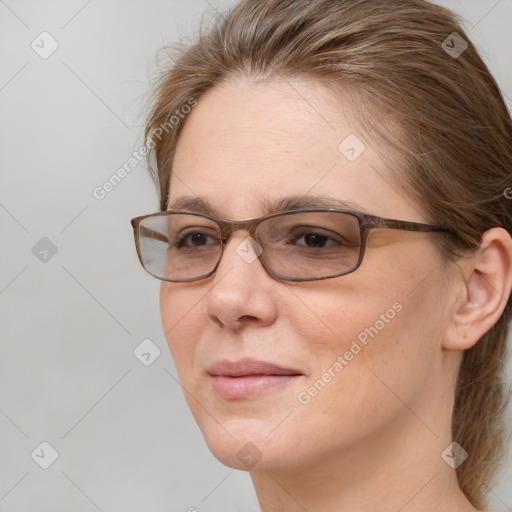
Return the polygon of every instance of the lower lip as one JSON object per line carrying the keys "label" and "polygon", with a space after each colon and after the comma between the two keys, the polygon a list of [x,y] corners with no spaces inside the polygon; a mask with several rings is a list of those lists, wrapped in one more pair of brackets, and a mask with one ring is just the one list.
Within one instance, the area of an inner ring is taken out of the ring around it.
{"label": "lower lip", "polygon": [[212,383],[215,390],[219,395],[225,399],[242,399],[256,396],[280,389],[292,383],[303,375],[254,375],[239,377],[231,377],[214,375],[212,378]]}

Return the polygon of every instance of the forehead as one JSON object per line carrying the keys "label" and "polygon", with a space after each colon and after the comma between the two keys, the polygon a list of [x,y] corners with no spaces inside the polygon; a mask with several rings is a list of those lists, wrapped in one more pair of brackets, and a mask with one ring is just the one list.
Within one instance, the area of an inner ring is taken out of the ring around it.
{"label": "forehead", "polygon": [[374,151],[372,141],[364,140],[354,119],[354,113],[342,92],[336,93],[316,82],[295,79],[276,82],[253,83],[247,80],[234,80],[212,89],[202,97],[186,121],[179,139],[172,171],[169,204],[172,205],[186,196],[202,199],[211,205],[218,216],[234,219],[266,215],[265,206],[287,197],[311,195],[330,198],[361,206],[364,211],[384,216],[395,216],[421,221],[421,216],[394,183],[383,159]]}

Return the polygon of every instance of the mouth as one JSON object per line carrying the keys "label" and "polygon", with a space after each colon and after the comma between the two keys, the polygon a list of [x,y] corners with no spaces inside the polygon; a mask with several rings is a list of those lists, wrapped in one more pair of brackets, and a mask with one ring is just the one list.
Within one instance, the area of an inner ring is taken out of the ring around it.
{"label": "mouth", "polygon": [[284,388],[304,376],[300,370],[276,365],[272,363],[250,359],[243,359],[237,362],[232,362],[225,360],[219,361],[210,367],[208,371],[215,392],[223,398],[227,400],[244,399],[254,397]]}

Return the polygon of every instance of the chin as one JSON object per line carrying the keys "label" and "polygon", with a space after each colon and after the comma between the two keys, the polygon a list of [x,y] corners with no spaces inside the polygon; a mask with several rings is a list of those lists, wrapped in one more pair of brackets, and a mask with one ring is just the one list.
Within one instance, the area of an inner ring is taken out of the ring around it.
{"label": "chin", "polygon": [[298,441],[299,435],[292,433],[287,427],[280,433],[274,432],[269,435],[276,424],[269,428],[270,421],[263,421],[239,418],[223,424],[226,430],[209,417],[204,424],[199,424],[206,442],[211,452],[220,462],[229,467],[240,470],[250,471],[254,470],[271,471],[298,470],[308,464],[314,457],[313,453],[302,453],[301,448],[307,451],[308,447]]}
{"label": "chin", "polygon": [[287,468],[293,463],[289,459],[289,451],[278,446],[262,438],[251,441],[247,439],[235,438],[209,440],[205,437],[208,446],[212,454],[223,464],[234,469],[249,471],[254,470],[275,471]]}

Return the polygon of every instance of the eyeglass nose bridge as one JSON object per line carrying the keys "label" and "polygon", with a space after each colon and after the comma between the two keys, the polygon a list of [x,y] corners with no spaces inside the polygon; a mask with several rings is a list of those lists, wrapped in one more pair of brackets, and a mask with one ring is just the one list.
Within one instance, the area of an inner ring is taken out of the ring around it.
{"label": "eyeglass nose bridge", "polygon": [[263,218],[262,217],[255,219],[242,221],[238,221],[215,219],[221,231],[221,252],[215,266],[208,275],[210,276],[216,272],[222,260],[227,243],[235,231],[247,231],[252,240],[257,244],[257,249],[252,246],[254,253],[248,258],[244,257],[237,249],[237,254],[247,263],[252,263],[259,260],[263,268],[271,277],[278,278],[279,276],[269,267],[263,254],[264,250],[264,244],[257,235],[256,231],[261,222],[265,221],[267,217]]}
{"label": "eyeglass nose bridge", "polygon": [[242,221],[220,220],[216,220],[216,221],[220,228],[223,249],[229,240],[232,234],[237,231],[246,231],[249,233],[250,237],[254,239],[257,243],[263,247],[261,240],[258,240],[256,233],[257,228],[264,219],[259,218],[257,219]]}

